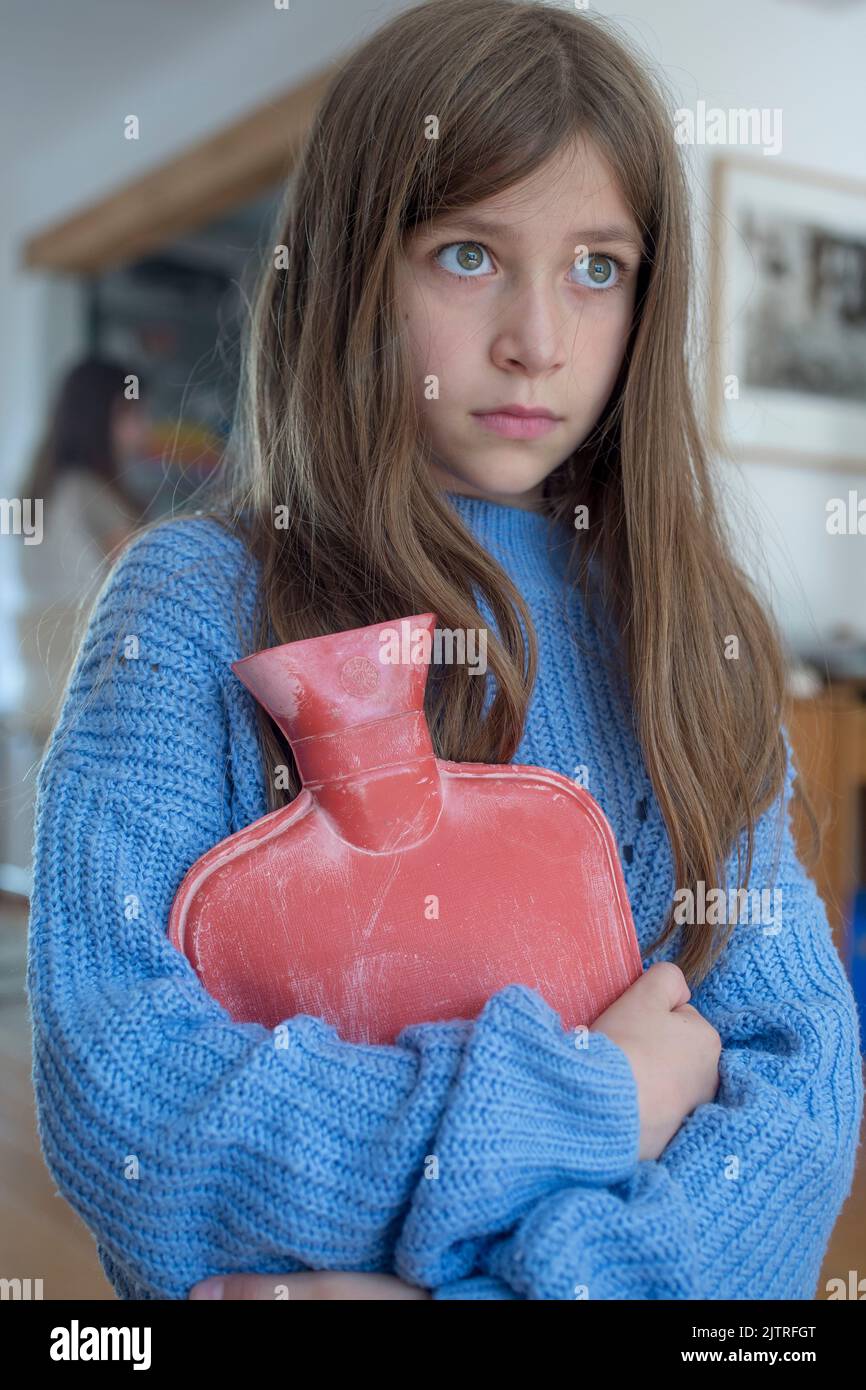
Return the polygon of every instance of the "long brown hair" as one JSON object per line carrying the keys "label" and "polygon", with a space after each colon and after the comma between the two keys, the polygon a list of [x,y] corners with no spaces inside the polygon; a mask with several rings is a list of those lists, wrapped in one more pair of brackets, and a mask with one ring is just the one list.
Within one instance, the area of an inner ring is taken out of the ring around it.
{"label": "long brown hair", "polygon": [[[579,584],[588,607],[616,636],[608,658],[627,684],[634,726],[670,837],[677,886],[722,885],[726,858],[746,826],[748,845],[742,883],[749,884],[756,820],[782,790],[787,764],[782,728],[785,665],[779,633],[733,559],[713,496],[706,443],[687,370],[692,263],[686,179],[665,94],[608,19],[514,0],[432,0],[397,16],[342,63],[319,108],[274,232],[276,255],[262,270],[244,349],[244,375],[235,427],[211,514],[241,532],[261,567],[256,629],[247,651],[432,610],[443,628],[484,627],[472,588],[481,590],[500,631],[488,635],[487,661],[498,689],[485,713],[484,684],[459,665],[444,666],[428,684],[427,714],[437,754],[455,761],[509,762],[519,744],[538,663],[531,615],[515,585],[447,505],[429,470],[429,449],[421,434],[395,293],[395,267],[406,233],[429,218],[505,191],[579,136],[590,137],[615,171],[645,240],[633,329],[618,383],[590,438],[546,479],[544,508],[552,518],[572,520],[577,504],[589,506],[590,530],[575,534],[569,582]],[[257,710],[270,809],[291,800],[301,788],[292,754],[263,710]],[[728,938],[684,925],[677,961],[693,986],[704,977]],[[740,660],[725,660],[725,637],[739,635]],[[673,902],[653,949],[674,933]],[[439,139],[424,138],[429,114],[439,117]],[[287,765],[292,785],[282,791],[273,774]]]}

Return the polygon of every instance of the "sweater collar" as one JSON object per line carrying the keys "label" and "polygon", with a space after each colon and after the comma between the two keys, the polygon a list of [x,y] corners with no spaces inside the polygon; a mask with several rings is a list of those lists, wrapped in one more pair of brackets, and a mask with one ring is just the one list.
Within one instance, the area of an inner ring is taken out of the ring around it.
{"label": "sweater collar", "polygon": [[562,582],[569,553],[575,534],[566,522],[556,523],[544,514],[484,498],[446,491],[444,495],[448,503],[484,547],[510,575],[521,589],[527,581],[548,586],[558,586]]}

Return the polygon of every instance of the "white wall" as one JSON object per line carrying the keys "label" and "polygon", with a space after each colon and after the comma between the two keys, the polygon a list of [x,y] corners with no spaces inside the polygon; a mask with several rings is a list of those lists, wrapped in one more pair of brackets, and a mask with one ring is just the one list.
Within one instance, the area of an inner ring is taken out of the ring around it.
{"label": "white wall", "polygon": [[[126,0],[79,0],[75,6],[33,7],[31,0],[6,0],[7,47],[0,72],[4,116],[0,138],[10,210],[0,232],[0,493],[13,495],[57,369],[78,351],[71,308],[79,291],[59,277],[18,272],[16,259],[23,238],[140,173],[339,56],[404,4],[362,4],[357,0],[292,0],[288,12],[238,0],[151,0],[143,7]],[[802,0],[642,0],[594,7],[617,20],[658,66],[678,106],[782,108],[784,161],[866,180],[866,106],[862,62],[866,49],[866,4]],[[811,619],[821,628],[843,620],[863,625],[866,544],[861,537],[829,538],[824,528],[826,498],[866,484],[861,477],[748,464],[730,483],[745,489],[758,530],[757,565],[773,588],[783,624],[792,637],[809,634]],[[707,218],[707,162],[716,149],[698,147],[688,152],[694,166],[698,231]],[[141,140],[124,140],[121,122],[132,111],[141,120]]]}
{"label": "white wall", "polygon": [[[866,200],[866,4],[813,0],[693,0],[687,5],[671,0],[643,0],[635,5],[596,4],[594,8],[619,21],[651,57],[674,95],[677,106],[694,109],[702,98],[707,107],[781,109],[783,143],[779,161],[862,180]],[[791,643],[815,646],[815,633],[844,622],[866,632],[866,537],[829,535],[826,530],[826,500],[847,495],[850,487],[866,498],[864,475],[746,462],[741,469],[724,465],[725,482],[736,501],[736,517],[748,523],[746,532],[738,525],[736,535],[748,549],[743,557],[768,593]],[[710,218],[709,162],[721,147],[693,146],[686,152],[694,176],[696,233],[706,235]]]}

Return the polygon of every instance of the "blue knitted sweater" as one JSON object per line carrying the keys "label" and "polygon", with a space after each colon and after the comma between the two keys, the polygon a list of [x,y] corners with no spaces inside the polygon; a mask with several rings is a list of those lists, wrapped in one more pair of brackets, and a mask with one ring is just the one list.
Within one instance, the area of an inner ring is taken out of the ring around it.
{"label": "blue knitted sweater", "polygon": [[[166,935],[170,905],[185,871],[202,852],[268,811],[252,699],[228,667],[241,654],[234,609],[250,614],[257,570],[242,543],[205,517],[175,518],[134,540],[112,570],[96,604],[39,777],[27,980],[33,1027],[33,1074],[41,1147],[56,1186],[90,1228],[105,1272],[121,1298],[185,1299],[192,1283],[221,1272],[327,1269],[394,1272],[441,1298],[622,1299],[813,1298],[831,1229],[851,1186],[864,1096],[854,1003],[819,896],[796,856],[787,815],[779,848],[775,806],[760,821],[752,886],[781,887],[785,912],[780,932],[742,923],[692,1001],[722,1035],[717,1099],[693,1111],[657,1161],[638,1161],[639,1117],[635,1079],[624,1051],[600,1033],[582,1049],[539,994],[515,983],[493,995],[478,1018],[409,1026],[392,1046],[350,1045],[320,1019],[302,1014],[288,1021],[288,1047],[262,1026],[236,1023],[209,997]],[[540,514],[448,493],[456,512],[513,578],[529,604],[539,642],[539,673],[515,762],[545,766],[569,777],[581,766],[617,837],[644,964],[674,956],[679,933],[651,959],[646,953],[675,889],[669,842],[620,687],[604,663],[582,602],[573,594],[563,621],[562,550],[547,551],[548,523]]]}

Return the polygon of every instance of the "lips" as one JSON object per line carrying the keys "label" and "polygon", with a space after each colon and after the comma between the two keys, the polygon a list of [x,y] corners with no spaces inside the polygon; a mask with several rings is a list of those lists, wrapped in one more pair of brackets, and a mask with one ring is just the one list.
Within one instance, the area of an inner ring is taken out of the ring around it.
{"label": "lips", "polygon": [[472,412],[480,416],[499,415],[506,414],[521,418],[544,418],[555,420],[562,418],[557,416],[553,412],[542,406],[526,406],[513,403],[493,407],[488,410]]}
{"label": "lips", "polygon": [[503,437],[518,440],[530,440],[542,437],[555,429],[560,421],[543,407],[516,407],[512,405],[487,412],[473,412],[473,416],[483,429],[494,432]]}

